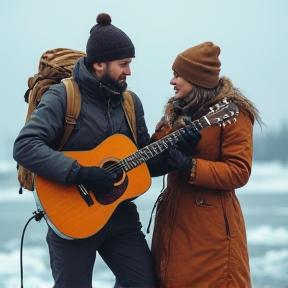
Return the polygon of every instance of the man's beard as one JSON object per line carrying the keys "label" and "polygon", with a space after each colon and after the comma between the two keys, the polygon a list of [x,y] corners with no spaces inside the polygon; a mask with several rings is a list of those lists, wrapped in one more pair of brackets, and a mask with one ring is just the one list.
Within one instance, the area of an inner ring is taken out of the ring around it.
{"label": "man's beard", "polygon": [[127,84],[125,80],[121,81],[121,83],[108,75],[107,73],[106,76],[105,74],[101,80],[101,83],[108,88],[114,91],[121,93],[126,90],[127,86]]}

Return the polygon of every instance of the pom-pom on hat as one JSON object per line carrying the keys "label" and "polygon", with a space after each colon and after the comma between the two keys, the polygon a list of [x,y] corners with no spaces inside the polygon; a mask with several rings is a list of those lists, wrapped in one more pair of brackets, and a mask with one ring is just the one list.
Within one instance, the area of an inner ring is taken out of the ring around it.
{"label": "pom-pom on hat", "polygon": [[216,46],[211,42],[206,42],[190,48],[179,54],[176,58],[172,66],[172,70],[176,72],[179,76],[184,78],[188,81],[199,86],[206,88],[214,88],[218,85],[219,79],[219,75],[221,63],[218,57],[220,54],[220,47]]}
{"label": "pom-pom on hat", "polygon": [[110,15],[102,13],[98,15],[96,20],[97,24],[92,27],[90,31],[90,36],[87,43],[86,48],[86,57],[87,61],[91,64],[95,63],[106,62],[128,58],[135,57],[135,51],[133,43],[130,39],[123,31],[116,27],[111,24],[112,21]]}

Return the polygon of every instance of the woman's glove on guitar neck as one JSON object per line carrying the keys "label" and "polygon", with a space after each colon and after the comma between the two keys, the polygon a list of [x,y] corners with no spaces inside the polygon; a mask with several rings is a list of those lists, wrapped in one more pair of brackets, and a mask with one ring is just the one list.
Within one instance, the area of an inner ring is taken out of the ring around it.
{"label": "woman's glove on guitar neck", "polygon": [[86,190],[91,191],[95,194],[99,193],[100,194],[105,194],[109,192],[114,186],[115,181],[115,177],[107,172],[103,169],[99,167],[93,167],[95,166],[88,167],[84,167],[82,166],[75,177],[74,182],[77,186],[82,184],[86,189]]}

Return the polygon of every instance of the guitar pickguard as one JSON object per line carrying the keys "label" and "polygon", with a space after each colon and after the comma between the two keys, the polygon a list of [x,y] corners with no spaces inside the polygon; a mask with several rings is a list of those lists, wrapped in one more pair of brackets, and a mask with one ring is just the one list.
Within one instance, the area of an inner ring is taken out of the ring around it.
{"label": "guitar pickguard", "polygon": [[103,205],[108,205],[114,202],[123,195],[128,186],[128,179],[127,175],[126,175],[123,182],[120,185],[116,186],[106,194],[103,195],[95,193],[96,194],[95,197],[98,202]]}

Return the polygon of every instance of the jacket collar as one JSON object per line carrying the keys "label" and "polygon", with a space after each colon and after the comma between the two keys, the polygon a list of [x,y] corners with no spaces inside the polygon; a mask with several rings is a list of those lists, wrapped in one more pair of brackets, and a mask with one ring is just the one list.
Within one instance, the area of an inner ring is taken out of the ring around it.
{"label": "jacket collar", "polygon": [[92,72],[88,70],[85,64],[85,57],[80,58],[75,65],[74,72],[74,76],[75,80],[78,84],[82,96],[85,95],[103,103],[108,103],[108,100],[114,107],[122,101],[123,101],[123,97],[122,93],[114,91],[104,86],[99,80]]}

